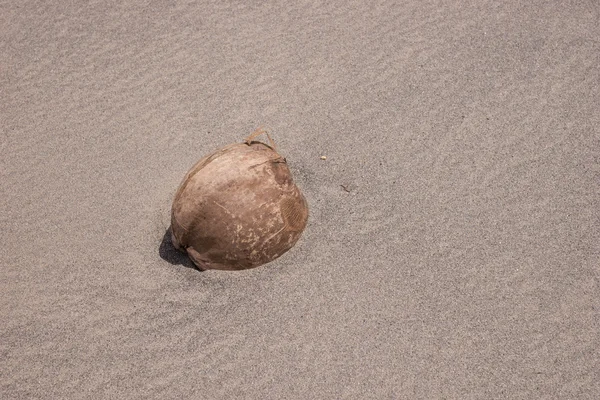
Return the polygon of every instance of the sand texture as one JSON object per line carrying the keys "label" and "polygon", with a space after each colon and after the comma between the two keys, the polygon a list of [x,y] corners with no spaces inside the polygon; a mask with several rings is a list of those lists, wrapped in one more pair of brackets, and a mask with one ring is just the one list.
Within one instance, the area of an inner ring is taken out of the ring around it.
{"label": "sand texture", "polygon": [[[600,387],[600,5],[597,1],[417,1],[82,1],[0,1],[0,399],[599,399]],[[169,243],[170,201],[185,173],[201,157],[222,146],[241,140],[262,124],[269,128],[310,206],[309,224],[296,246],[274,262],[250,271],[199,271]]]}

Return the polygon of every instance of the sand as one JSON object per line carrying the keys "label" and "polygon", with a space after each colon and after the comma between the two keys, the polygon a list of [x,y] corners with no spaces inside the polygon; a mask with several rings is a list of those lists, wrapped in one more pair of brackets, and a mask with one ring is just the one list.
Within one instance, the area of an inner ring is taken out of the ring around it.
{"label": "sand", "polygon": [[[34,1],[0,2],[0,218],[3,235],[0,250],[0,397],[10,399],[146,398],[235,399],[597,399],[600,388],[600,8],[597,2],[519,1],[265,1],[124,1],[56,2]],[[244,272],[199,271],[166,240],[173,194],[188,168],[207,152],[242,139],[261,124],[269,128],[311,207],[310,223],[299,243],[279,260]]]}

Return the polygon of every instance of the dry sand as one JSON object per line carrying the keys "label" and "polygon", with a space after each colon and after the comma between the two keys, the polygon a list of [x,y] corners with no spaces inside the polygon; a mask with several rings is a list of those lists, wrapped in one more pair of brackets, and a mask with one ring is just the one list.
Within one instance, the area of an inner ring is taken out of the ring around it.
{"label": "dry sand", "polygon": [[[597,1],[335,1],[331,2],[171,1],[31,1],[0,1],[0,216],[2,230],[0,292],[0,397],[4,399],[137,398],[248,399],[597,399],[600,388],[600,7]],[[205,153],[242,138],[262,123],[270,128],[311,206],[310,224],[296,247],[274,263],[244,272],[197,271],[164,240],[172,195],[187,169]]]}

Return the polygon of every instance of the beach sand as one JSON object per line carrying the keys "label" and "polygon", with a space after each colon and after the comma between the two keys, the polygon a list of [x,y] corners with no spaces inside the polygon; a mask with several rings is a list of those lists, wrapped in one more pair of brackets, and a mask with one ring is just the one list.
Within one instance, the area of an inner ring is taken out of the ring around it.
{"label": "beach sand", "polygon": [[[0,382],[2,399],[146,398],[158,399],[597,399],[600,388],[600,7],[597,2],[445,1],[152,2],[129,1],[52,2],[31,0],[0,4],[0,218],[3,235],[0,250]],[[168,242],[171,200],[188,167],[217,148],[241,140],[261,124],[269,128],[310,205],[309,225],[297,245],[280,259],[256,269],[239,272],[199,271]]]}

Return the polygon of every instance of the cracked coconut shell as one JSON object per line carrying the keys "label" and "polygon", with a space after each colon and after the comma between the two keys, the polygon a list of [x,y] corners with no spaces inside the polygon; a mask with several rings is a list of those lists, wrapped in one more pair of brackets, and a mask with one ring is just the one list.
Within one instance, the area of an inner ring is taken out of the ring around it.
{"label": "cracked coconut shell", "polygon": [[305,198],[294,183],[285,159],[277,152],[271,139],[271,146],[251,139],[265,131],[258,130],[243,143],[233,144],[220,149],[198,161],[185,176],[176,193],[172,207],[171,225],[172,241],[176,248],[187,253],[198,269],[240,270],[256,267],[274,260],[290,249],[299,239],[307,223],[308,207]]}

